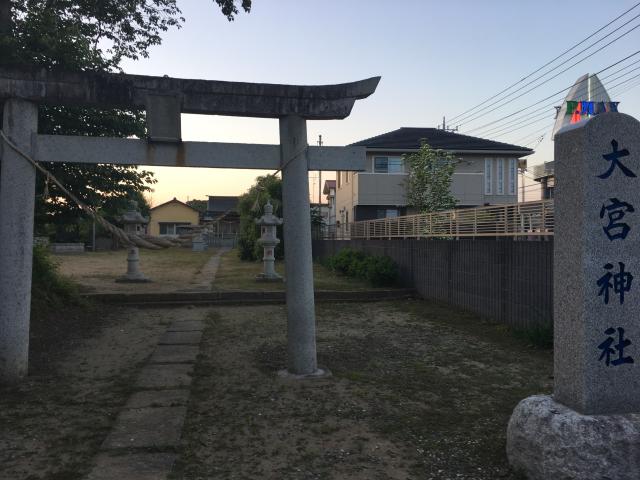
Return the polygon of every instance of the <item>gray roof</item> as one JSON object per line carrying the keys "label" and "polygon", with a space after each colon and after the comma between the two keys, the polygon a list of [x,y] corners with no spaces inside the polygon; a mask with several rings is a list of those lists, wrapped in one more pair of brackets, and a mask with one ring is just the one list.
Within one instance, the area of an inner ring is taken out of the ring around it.
{"label": "gray roof", "polygon": [[521,153],[522,156],[532,154],[533,150],[528,148],[481,138],[456,133],[434,128],[424,128],[404,127],[399,129],[373,137],[351,144],[351,146],[364,146],[368,148],[402,150],[415,150],[420,148],[422,140],[427,142],[432,148],[454,151],[505,151]]}
{"label": "gray roof", "polygon": [[238,199],[240,198],[236,196],[208,196],[207,212],[214,212],[225,213],[231,211],[237,211]]}

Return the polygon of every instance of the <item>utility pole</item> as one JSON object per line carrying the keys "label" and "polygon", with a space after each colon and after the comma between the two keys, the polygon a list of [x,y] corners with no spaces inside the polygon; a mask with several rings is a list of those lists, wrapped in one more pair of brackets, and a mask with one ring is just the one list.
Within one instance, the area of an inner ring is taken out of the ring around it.
{"label": "utility pole", "polygon": [[438,128],[448,132],[457,132],[458,130],[458,126],[454,127],[456,128],[447,127],[445,115],[443,118],[442,125],[439,125]]}
{"label": "utility pole", "polygon": [[[319,207],[318,207],[320,210],[320,205],[322,202],[321,198],[322,188],[322,174],[320,170],[318,171],[319,175],[318,196],[318,201]],[[317,143],[319,147],[323,146],[322,136],[320,133]]]}

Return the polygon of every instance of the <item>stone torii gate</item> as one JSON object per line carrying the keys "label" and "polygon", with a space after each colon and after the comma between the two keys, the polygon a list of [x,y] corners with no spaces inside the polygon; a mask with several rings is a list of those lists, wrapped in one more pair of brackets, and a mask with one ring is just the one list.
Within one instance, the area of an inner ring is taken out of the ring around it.
{"label": "stone torii gate", "polygon": [[[315,321],[308,177],[308,170],[365,170],[365,147],[314,147],[307,144],[306,120],[342,119],[348,116],[356,100],[366,98],[375,91],[380,77],[345,84],[324,86],[300,86],[197,80],[120,74],[52,72],[39,69],[0,67],[0,102],[4,102],[2,130],[19,149],[37,161],[190,167],[263,169],[281,169],[283,184],[284,236],[287,243],[286,286],[288,357],[288,373],[303,376],[318,374],[316,355]],[[4,142],[0,144],[0,382],[16,381],[27,374],[34,208],[35,168]],[[131,109],[136,107],[147,111],[148,138],[143,140],[101,137],[38,135],[37,130],[38,104]],[[181,140],[180,113],[278,118],[281,145],[187,142]]]}

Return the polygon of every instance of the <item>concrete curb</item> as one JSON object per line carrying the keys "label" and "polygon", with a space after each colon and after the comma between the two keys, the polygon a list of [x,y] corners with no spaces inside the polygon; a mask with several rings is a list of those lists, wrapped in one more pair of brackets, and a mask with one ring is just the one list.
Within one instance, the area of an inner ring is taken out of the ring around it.
{"label": "concrete curb", "polygon": [[[119,293],[89,294],[82,295],[86,298],[103,303],[119,305],[156,306],[168,306],[188,304],[222,305],[245,304],[285,304],[285,291],[218,291],[216,292],[181,292],[159,293],[123,294]],[[388,289],[384,290],[344,291],[323,290],[315,292],[315,300],[320,302],[341,301],[345,302],[354,301],[368,302],[412,298],[419,296],[414,289]]]}

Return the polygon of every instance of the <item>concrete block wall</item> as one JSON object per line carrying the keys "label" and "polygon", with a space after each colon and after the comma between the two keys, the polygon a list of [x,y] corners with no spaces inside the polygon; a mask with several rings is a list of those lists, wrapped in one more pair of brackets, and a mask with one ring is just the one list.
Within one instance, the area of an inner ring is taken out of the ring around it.
{"label": "concrete block wall", "polygon": [[423,298],[442,301],[517,328],[528,328],[553,322],[553,241],[522,241],[486,239],[482,240],[313,240],[314,259],[321,259],[347,247],[369,253],[389,256],[398,264],[403,285],[414,287]]}

